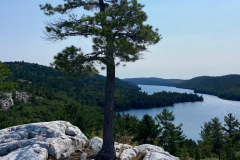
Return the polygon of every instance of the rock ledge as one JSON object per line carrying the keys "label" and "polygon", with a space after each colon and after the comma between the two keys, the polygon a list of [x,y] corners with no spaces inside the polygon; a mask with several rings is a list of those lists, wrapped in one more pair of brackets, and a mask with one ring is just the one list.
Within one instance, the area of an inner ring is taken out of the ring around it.
{"label": "rock ledge", "polygon": [[54,121],[50,122],[35,123],[16,126],[0,130],[0,160],[16,160],[20,159],[29,160],[33,159],[40,160],[45,160],[48,158],[48,154],[53,156],[57,159],[61,157],[67,157],[76,150],[84,148],[87,141],[88,141],[87,137],[83,134],[79,128],[74,126],[68,122],[64,121]]}
{"label": "rock ledge", "polygon": [[[54,121],[50,122],[46,122],[27,124],[23,125],[15,126],[0,130],[0,160],[47,160],[49,154],[57,159],[69,157],[71,153],[75,152],[77,150],[82,150],[89,141],[85,135],[81,131],[78,127],[74,126],[68,122],[64,121]],[[144,144],[139,146],[133,146],[126,144],[119,143],[115,142],[116,156],[123,160],[129,160],[134,157],[140,152],[146,155],[143,160],[179,160],[178,158],[171,155],[160,147],[148,144]],[[88,145],[97,153],[101,148],[103,143],[102,139],[98,137],[93,137]],[[81,155],[86,158],[86,152]]]}

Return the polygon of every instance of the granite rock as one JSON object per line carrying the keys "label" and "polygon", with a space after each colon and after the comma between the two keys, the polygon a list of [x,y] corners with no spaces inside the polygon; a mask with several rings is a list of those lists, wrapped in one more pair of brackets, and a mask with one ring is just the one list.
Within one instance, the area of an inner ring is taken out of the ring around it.
{"label": "granite rock", "polygon": [[0,98],[0,110],[7,110],[12,106],[14,105],[14,102],[12,98],[12,94],[10,93],[0,93],[0,96],[3,98]]}
{"label": "granite rock", "polygon": [[[178,160],[180,159],[171,155],[162,148],[158,146],[147,144],[145,144],[138,146],[133,147],[133,146],[126,144],[119,143],[115,142],[115,146],[116,156],[122,160],[129,160],[133,157],[137,157],[136,156],[139,152],[146,153],[146,155],[144,158],[144,160]],[[93,150],[98,151],[101,149],[103,142],[103,140],[102,139],[98,137],[94,137],[90,142],[90,146],[91,146]]]}
{"label": "granite rock", "polygon": [[[57,159],[61,157],[65,158],[69,156],[73,151],[84,148],[88,140],[86,136],[82,133],[80,129],[65,121],[52,121],[54,122],[49,122],[35,123],[16,126],[0,130],[0,159],[2,159],[11,156],[13,153],[19,157],[23,149],[27,154],[27,152],[32,153],[33,150],[32,147],[38,147],[40,152],[44,154],[46,149],[46,153],[53,156]],[[74,135],[67,135],[66,132],[68,129],[75,133]],[[41,160],[45,160],[43,157]],[[33,156],[35,154],[30,154]]]}
{"label": "granite rock", "polygon": [[30,96],[26,93],[28,92],[25,92],[15,91],[16,97],[16,99],[23,101],[26,105],[27,104]]}
{"label": "granite rock", "polygon": [[143,151],[147,152],[147,154],[144,158],[143,160],[179,160],[179,158],[173,156],[168,153],[169,152],[164,151],[164,149],[160,147],[148,144],[144,144],[136,147],[139,151],[140,152],[145,152]]}
{"label": "granite rock", "polygon": [[47,160],[48,156],[48,154],[47,149],[41,147],[37,144],[33,144],[35,145],[31,145],[15,150],[7,155],[3,157],[1,157],[1,160]]}
{"label": "granite rock", "polygon": [[92,148],[94,151],[99,151],[102,147],[103,141],[104,140],[98,137],[93,137],[95,138],[92,138],[89,144]]}

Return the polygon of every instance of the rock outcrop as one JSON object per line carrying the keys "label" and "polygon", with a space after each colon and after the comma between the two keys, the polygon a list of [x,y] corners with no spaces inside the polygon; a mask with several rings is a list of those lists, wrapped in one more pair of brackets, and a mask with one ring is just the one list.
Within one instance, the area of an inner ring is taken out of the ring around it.
{"label": "rock outcrop", "polygon": [[52,121],[54,122],[49,122],[35,123],[23,125],[16,126],[0,130],[0,160],[15,160],[22,159],[29,160],[34,159],[41,160],[45,160],[48,158],[48,154],[53,156],[57,159],[61,157],[65,158],[69,156],[73,152],[80,149],[84,148],[86,143],[88,140],[86,136],[80,131],[80,129],[74,126],[68,122],[62,121]]}
{"label": "rock outcrop", "polygon": [[16,99],[23,101],[26,105],[27,104],[30,97],[27,93],[28,92],[23,92],[15,91],[16,97]]}
{"label": "rock outcrop", "polygon": [[[0,159],[3,160],[47,160],[49,154],[57,159],[69,157],[71,153],[75,152],[77,150],[82,150],[89,141],[85,135],[81,131],[78,127],[74,126],[68,122],[64,121],[54,121],[50,122],[35,123],[16,126],[0,130]],[[145,156],[143,160],[179,160],[178,158],[171,155],[160,147],[148,144],[144,144],[139,146],[133,146],[126,144],[119,143],[115,142],[116,156],[122,160],[129,160],[133,157],[136,157],[140,153]],[[103,142],[102,138],[95,137],[91,139],[89,144],[92,149],[97,152],[101,149]],[[80,159],[86,159],[86,153],[82,153]]]}
{"label": "rock outcrop", "polygon": [[4,94],[0,94],[2,98],[0,98],[0,110],[7,110],[12,106],[14,105],[14,100],[13,102],[12,94],[10,93],[2,93]]}
{"label": "rock outcrop", "polygon": [[[116,156],[122,160],[129,160],[133,157],[137,157],[136,156],[139,152],[144,153],[146,153],[146,155],[143,160],[178,160],[180,159],[171,155],[162,148],[160,147],[148,144],[145,144],[138,146],[133,147],[133,146],[126,144],[119,143],[115,142],[115,144]],[[98,137],[93,137],[95,138],[92,138],[89,145],[91,146],[93,150],[98,151],[101,149],[103,141],[102,139]]]}
{"label": "rock outcrop", "polygon": [[143,160],[179,160],[179,158],[173,156],[168,153],[169,152],[164,151],[164,149],[160,147],[148,144],[142,144],[144,145],[136,146],[136,147],[139,151],[140,152],[146,152],[147,154],[144,158]]}
{"label": "rock outcrop", "polygon": [[[0,103],[0,110],[7,110],[12,106],[14,105],[13,96],[12,98],[12,93],[3,93],[1,94]],[[25,104],[29,103],[29,101],[30,95],[26,92],[15,91],[16,99],[23,101]],[[39,99],[41,98],[42,100],[42,97],[36,97]]]}

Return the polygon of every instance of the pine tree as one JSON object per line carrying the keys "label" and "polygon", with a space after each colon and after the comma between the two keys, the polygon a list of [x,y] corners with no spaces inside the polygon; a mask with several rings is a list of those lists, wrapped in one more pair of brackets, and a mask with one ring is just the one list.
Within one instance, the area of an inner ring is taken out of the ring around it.
{"label": "pine tree", "polygon": [[234,159],[236,150],[235,151],[235,146],[238,142],[239,140],[239,136],[237,134],[238,128],[240,124],[239,123],[237,119],[230,113],[230,114],[227,115],[229,116],[225,116],[224,119],[225,123],[223,129],[226,133],[226,146],[225,148],[226,152],[226,156],[227,156],[229,160],[233,160]]}
{"label": "pine tree", "polygon": [[[84,54],[81,49],[74,46],[67,47],[54,57],[55,61],[51,64],[55,69],[60,70],[67,74],[77,76],[82,73],[93,74],[97,72],[95,65],[102,65],[102,69],[106,68],[106,80],[105,99],[104,116],[103,139],[103,144],[102,148],[98,154],[98,159],[111,160],[115,158],[115,154],[113,132],[114,98],[115,72],[115,67],[126,62],[132,62],[141,59],[141,53],[146,50],[146,45],[156,44],[161,38],[157,29],[153,31],[153,27],[149,25],[143,24],[147,19],[146,13],[142,11],[143,5],[139,4],[136,0],[74,0],[63,0],[67,3],[54,7],[50,4],[40,5],[40,7],[45,13],[45,14],[50,16],[57,13],[62,15],[67,14],[69,19],[64,19],[60,18],[54,21],[48,22],[46,24],[45,39],[51,41],[61,41],[73,36],[82,36],[86,37],[91,36],[93,40],[92,53]],[[83,16],[79,18],[72,12],[77,10],[75,9],[83,7],[86,10],[95,11],[93,16]]]}
{"label": "pine tree", "polygon": [[6,77],[8,77],[11,73],[9,69],[8,70],[8,65],[3,64],[0,60],[0,93],[7,92],[8,92],[14,89],[15,86],[17,86],[17,84],[9,81],[6,81]]}
{"label": "pine tree", "polygon": [[149,143],[153,144],[154,140],[159,134],[159,130],[158,127],[160,127],[156,124],[155,123],[154,119],[150,116],[146,114],[147,115],[144,115],[142,119],[139,123],[138,128],[139,126],[138,131],[138,135],[137,139],[143,143]]}
{"label": "pine tree", "polygon": [[231,114],[227,114],[229,115],[224,117],[225,124],[223,125],[227,127],[223,127],[223,130],[227,133],[229,138],[233,138],[234,135],[238,129],[238,128],[240,124],[236,118],[230,113]]}
{"label": "pine tree", "polygon": [[177,126],[174,125],[173,122],[175,119],[174,115],[166,109],[164,109],[161,113],[156,115],[155,118],[156,121],[159,126],[160,134],[159,139],[160,137],[159,145],[164,147],[165,150],[170,151],[168,152],[174,155],[178,154],[177,153],[177,147],[183,145],[180,143],[182,143],[186,136],[183,133],[182,128],[181,130],[182,125],[183,124],[181,124]]}
{"label": "pine tree", "polygon": [[211,122],[212,133],[213,143],[213,150],[218,156],[219,160],[221,159],[221,151],[223,148],[223,132],[222,128],[221,123],[217,117],[216,117],[212,119]]}
{"label": "pine tree", "polygon": [[203,140],[198,141],[200,149],[201,155],[201,156],[203,159],[208,158],[212,157],[211,156],[212,144],[211,129],[211,123],[209,122],[205,122],[203,127],[202,125],[201,127],[202,129],[200,135],[202,139]]}
{"label": "pine tree", "polygon": [[185,146],[186,145],[189,155],[189,157],[194,157],[195,151],[197,147],[197,144],[194,140],[190,139],[185,139],[184,142]]}
{"label": "pine tree", "polygon": [[182,148],[179,150],[181,151],[180,155],[179,159],[180,157],[180,160],[189,160],[189,154],[185,145],[185,143]]}
{"label": "pine tree", "polygon": [[214,118],[210,120],[212,121],[204,124],[204,127],[200,127],[202,128],[201,134],[200,134],[203,141],[199,144],[203,153],[202,158],[209,158],[211,153],[211,152],[217,155],[219,159],[220,160],[222,155],[222,159],[223,157],[222,151],[224,148],[224,134],[223,132],[221,123],[217,117]]}
{"label": "pine tree", "polygon": [[194,156],[195,160],[200,160],[201,159],[198,147],[195,149],[195,151]]}

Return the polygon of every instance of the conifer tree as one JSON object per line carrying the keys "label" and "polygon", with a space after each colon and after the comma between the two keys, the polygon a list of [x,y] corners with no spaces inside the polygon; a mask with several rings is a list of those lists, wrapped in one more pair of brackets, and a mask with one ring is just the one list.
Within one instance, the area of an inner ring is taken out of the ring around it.
{"label": "conifer tree", "polygon": [[165,147],[163,148],[171,153],[171,154],[176,155],[178,147],[179,146],[181,145],[186,136],[183,133],[182,128],[181,130],[182,125],[183,124],[181,124],[177,126],[174,125],[173,122],[175,119],[174,115],[166,109],[164,109],[161,113],[156,115],[155,118],[156,121],[159,126],[160,133],[159,138],[160,138],[159,145]]}
{"label": "conifer tree", "polygon": [[209,126],[211,126],[210,122],[205,122],[203,127],[202,125],[201,127],[202,129],[200,135],[202,139],[203,140],[198,141],[200,149],[201,155],[201,156],[203,159],[211,157],[212,143],[211,131],[211,127]]}
{"label": "conifer tree", "polygon": [[200,160],[201,156],[200,158],[200,154],[199,151],[198,146],[195,150],[194,156],[195,160]]}
{"label": "conifer tree", "polygon": [[[44,5],[39,5],[45,14],[51,16],[57,14],[68,15],[68,19],[59,18],[54,21],[48,22],[46,24],[45,39],[53,42],[67,39],[68,37],[77,36],[92,37],[93,41],[92,52],[90,53],[84,54],[80,48],[73,46],[67,47],[54,57],[55,61],[51,65],[56,69],[72,75],[77,76],[82,73],[93,74],[97,72],[95,65],[102,65],[102,69],[106,68],[106,80],[105,99],[104,116],[103,139],[103,144],[102,148],[98,154],[97,159],[111,160],[115,158],[115,154],[113,132],[114,98],[115,70],[115,66],[121,65],[125,65],[125,62],[132,62],[141,59],[141,53],[147,49],[147,45],[155,44],[160,41],[161,37],[158,33],[157,29],[153,30],[153,27],[144,23],[147,19],[146,13],[142,11],[143,5],[139,4],[136,0],[63,0],[66,2],[62,5],[59,5],[55,7],[48,3]],[[74,13],[79,7],[89,11],[94,11],[94,15],[84,15],[80,18]]]}
{"label": "conifer tree", "polygon": [[144,115],[142,119],[139,123],[138,128],[139,126],[138,131],[138,135],[137,139],[143,143],[149,143],[153,144],[153,140],[159,135],[159,128],[158,130],[159,125],[155,123],[154,119],[150,116],[146,114],[147,115]]}
{"label": "conifer tree", "polygon": [[221,151],[223,148],[223,132],[221,122],[218,121],[220,120],[216,117],[212,119],[211,122],[212,135],[213,141],[213,152],[215,152],[218,156],[219,160],[221,159]]}
{"label": "conifer tree", "polygon": [[8,70],[8,65],[3,64],[0,60],[0,93],[8,92],[14,89],[15,86],[17,86],[17,84],[12,82],[8,81],[5,80],[7,76],[9,76],[11,73],[9,69]]}
{"label": "conifer tree", "polygon": [[225,124],[223,125],[227,127],[223,127],[223,130],[227,133],[229,138],[233,138],[234,135],[238,129],[238,128],[240,124],[236,118],[230,113],[231,114],[227,114],[229,115],[224,117]]}
{"label": "conifer tree", "polygon": [[179,155],[180,160],[189,160],[189,154],[185,145],[185,143],[182,148],[179,150],[181,151],[180,156]]}
{"label": "conifer tree", "polygon": [[226,145],[225,149],[226,151],[226,155],[230,160],[234,159],[236,150],[235,149],[235,145],[238,143],[239,139],[238,132],[237,132],[239,128],[238,128],[240,124],[239,123],[237,119],[230,113],[230,114],[227,115],[229,116],[225,116],[224,119],[225,123],[223,129],[226,133],[227,134],[226,137]]}
{"label": "conifer tree", "polygon": [[224,134],[223,132],[221,123],[217,117],[214,118],[210,120],[212,121],[204,124],[204,127],[200,127],[202,128],[201,135],[200,133],[201,137],[203,140],[200,144],[203,153],[202,158],[207,158],[211,157],[211,152],[215,154],[216,154],[219,159],[219,160],[224,156],[222,152],[224,148]]}
{"label": "conifer tree", "polygon": [[195,151],[196,147],[197,149],[197,144],[194,140],[190,139],[185,139],[184,142],[185,146],[186,145],[188,153],[189,153],[189,157],[194,157]]}

